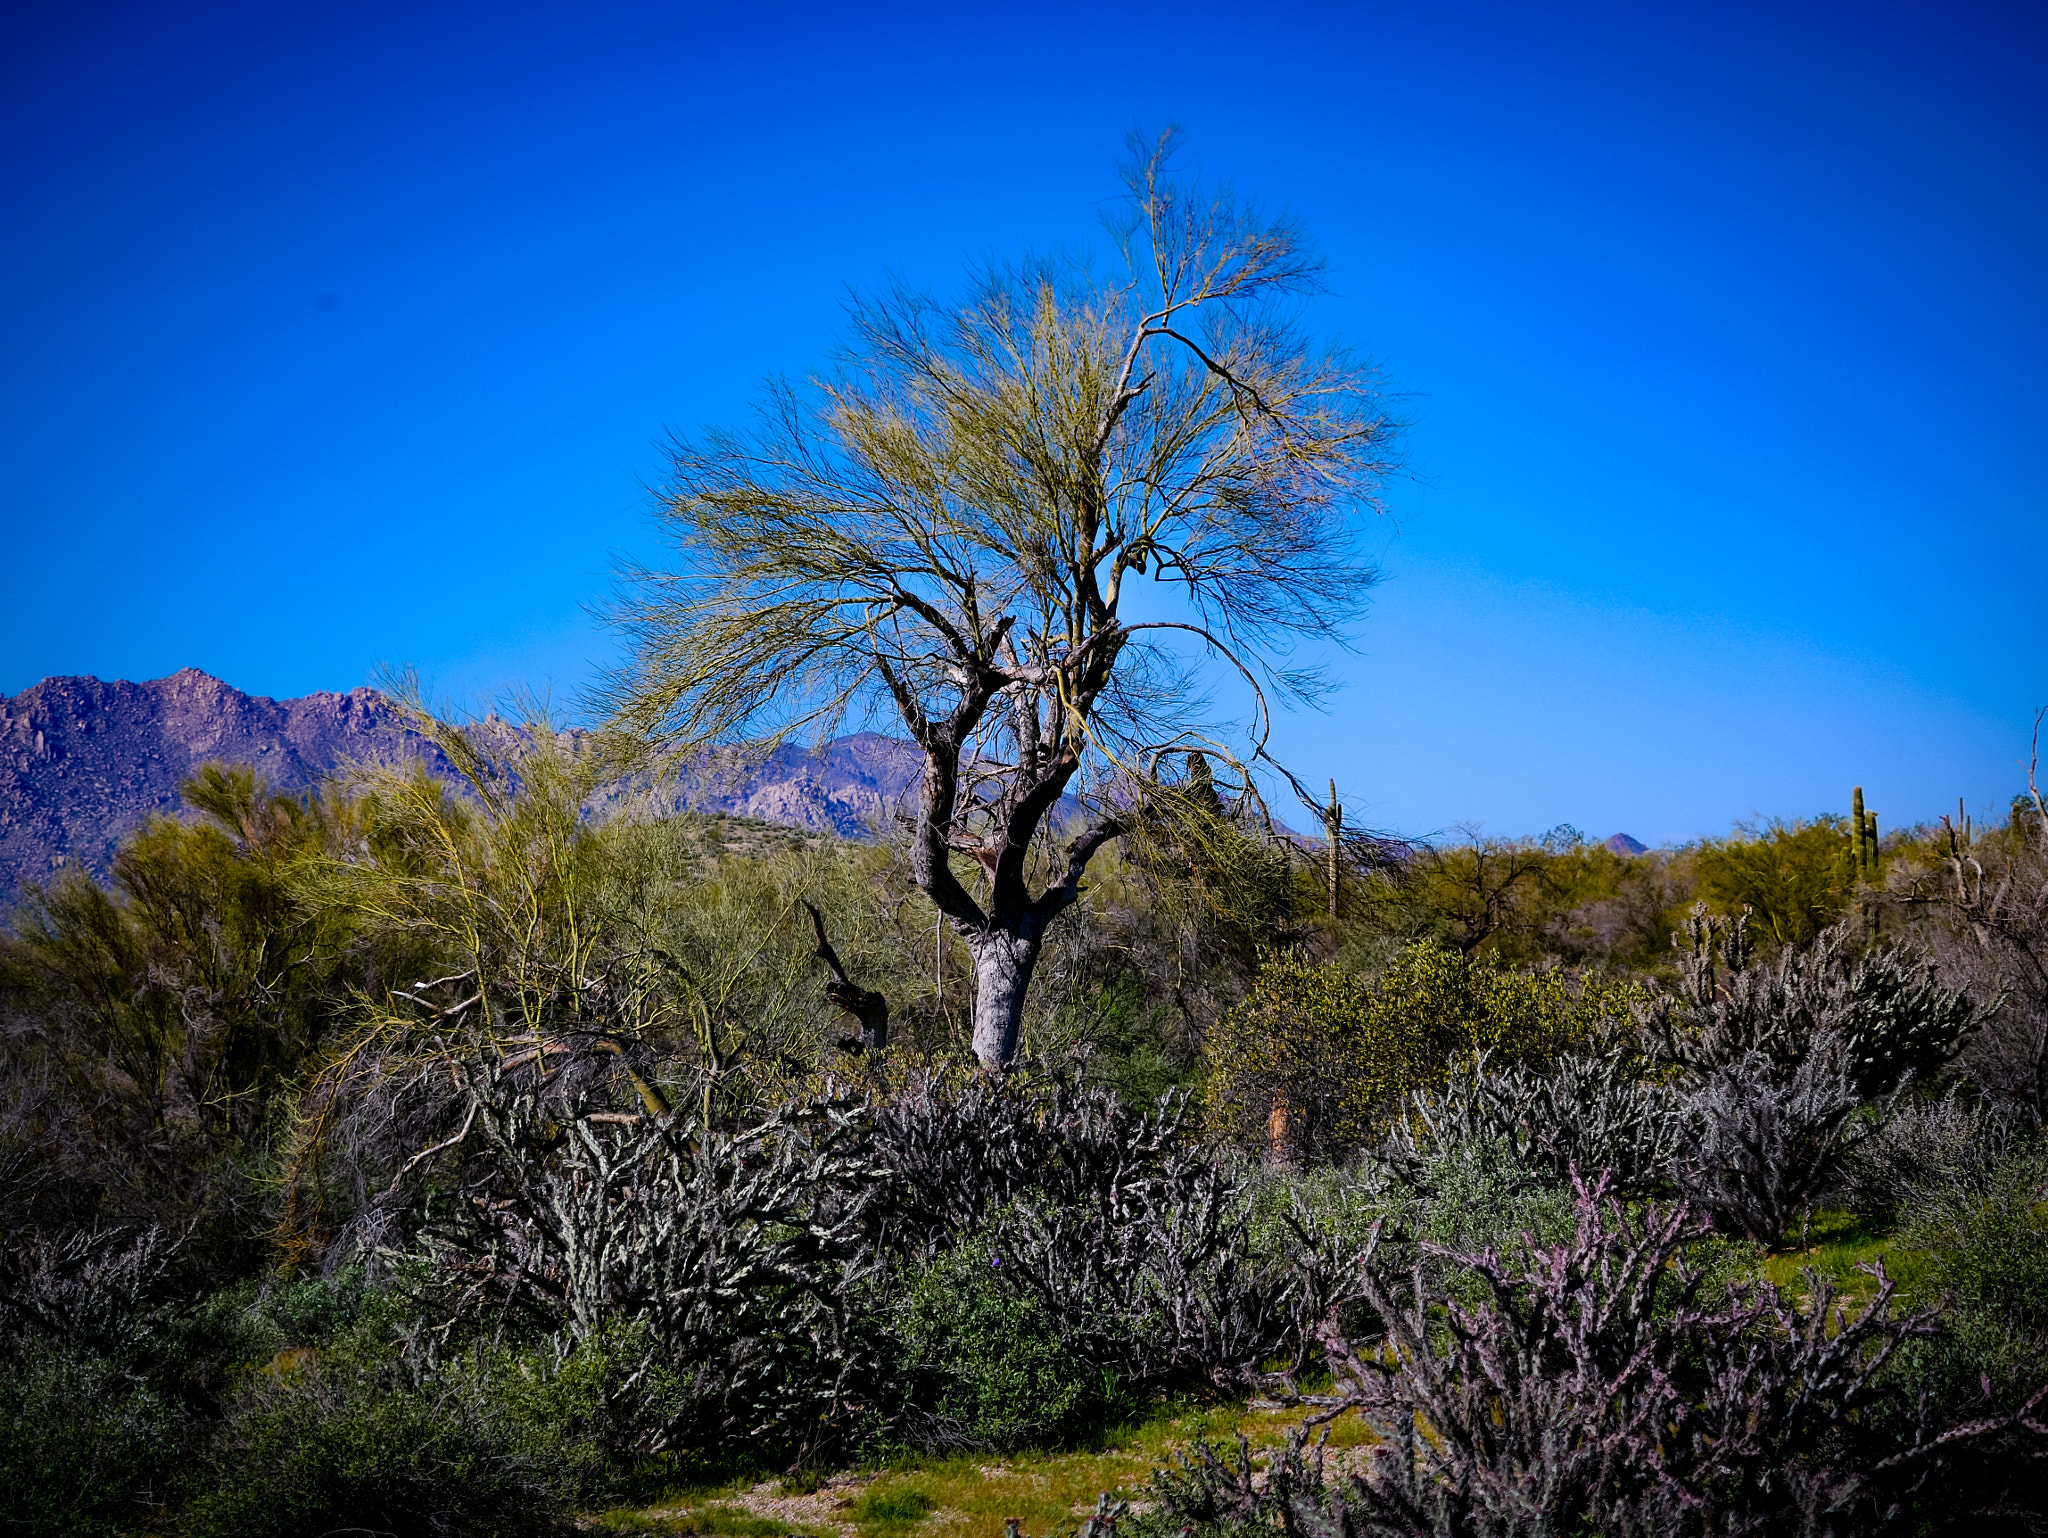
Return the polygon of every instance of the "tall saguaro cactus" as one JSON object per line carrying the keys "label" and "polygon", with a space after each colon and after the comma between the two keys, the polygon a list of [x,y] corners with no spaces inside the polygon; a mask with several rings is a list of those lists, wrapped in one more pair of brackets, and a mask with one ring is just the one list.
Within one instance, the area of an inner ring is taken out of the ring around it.
{"label": "tall saguaro cactus", "polygon": [[1876,814],[1865,808],[1862,787],[1856,786],[1852,796],[1852,850],[1854,858],[1854,879],[1859,892],[1857,905],[1861,908],[1868,938],[1874,942],[1878,934],[1880,908],[1872,889],[1881,886],[1880,855]]}
{"label": "tall saguaro cactus", "polygon": [[1859,883],[1874,883],[1879,873],[1879,849],[1876,815],[1865,808],[1862,786],[1853,789],[1851,828],[1855,873]]}
{"label": "tall saguaro cactus", "polygon": [[1334,920],[1338,917],[1340,892],[1340,843],[1342,828],[1342,811],[1333,777],[1329,783],[1329,803],[1324,818],[1326,833],[1324,856],[1329,918]]}

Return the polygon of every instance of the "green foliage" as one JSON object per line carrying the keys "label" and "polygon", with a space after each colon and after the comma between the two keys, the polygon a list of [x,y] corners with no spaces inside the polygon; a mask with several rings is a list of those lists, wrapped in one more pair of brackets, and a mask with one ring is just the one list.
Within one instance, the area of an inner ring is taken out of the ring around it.
{"label": "green foliage", "polygon": [[[1960,1419],[2008,1413],[2039,1393],[2048,1356],[2048,1156],[2037,1147],[2003,1160],[1986,1187],[1974,1182],[1928,1200],[1899,1233],[1902,1244],[1926,1247],[1925,1259],[1911,1271],[1921,1301],[1940,1306],[1932,1338],[1907,1343],[1894,1367],[1893,1416],[1914,1403],[1929,1403]],[[2003,1515],[2007,1526],[1975,1530],[2021,1533],[2038,1531],[2038,1519],[2048,1508],[2048,1467],[2037,1442],[2010,1431],[1962,1454],[1960,1487],[1970,1491],[1972,1507]]]}
{"label": "green foliage", "polygon": [[1151,1106],[1163,1094],[1185,1084],[1194,1065],[1185,1058],[1172,1055],[1161,1021],[1162,1009],[1147,998],[1143,978],[1122,970],[1061,1001],[1049,1017],[1026,1033],[1026,1047],[1031,1056],[1053,1063],[1084,1060],[1090,1081],[1115,1091],[1128,1105]]}
{"label": "green foliage", "polygon": [[0,1361],[0,1533],[77,1538],[132,1529],[151,1506],[163,1502],[193,1428],[182,1407],[119,1364],[85,1352],[32,1342],[10,1360]]}
{"label": "green foliage", "polygon": [[1267,962],[1247,999],[1219,1020],[1203,1043],[1205,1112],[1210,1126],[1248,1147],[1283,1141],[1311,1150],[1354,1145],[1363,1139],[1382,1096],[1374,1093],[1387,1078],[1398,1076],[1406,1065],[1373,1057],[1372,994],[1363,981],[1333,967],[1284,957]]}
{"label": "green foliage", "polygon": [[1494,960],[1426,942],[1405,949],[1374,985],[1329,966],[1281,956],[1266,963],[1248,999],[1221,1021],[1205,1043],[1205,1106],[1211,1126],[1249,1147],[1283,1140],[1291,1151],[1316,1153],[1356,1146],[1367,1139],[1406,1094],[1443,1084],[1454,1062],[1482,1052],[1497,1065],[1541,1064],[1598,1038],[1606,1021],[1625,1017],[1633,992],[1627,985],[1571,980],[1559,972],[1511,973]]}
{"label": "green foliage", "polygon": [[1996,1396],[2007,1399],[2034,1380],[2048,1353],[2048,1154],[2030,1150],[2009,1159],[1995,1172],[1988,1194],[1962,1190],[1932,1204],[1909,1226],[1913,1238],[1930,1252],[1927,1291],[1947,1306],[1948,1339],[1937,1365],[1964,1390],[1988,1379]]}
{"label": "green foliage", "polygon": [[210,1451],[204,1491],[184,1509],[179,1528],[191,1538],[310,1538],[352,1528],[379,1532],[494,1535],[555,1532],[560,1527],[558,1496],[514,1442],[501,1415],[458,1382],[409,1387],[351,1362],[326,1360],[281,1370],[268,1382],[252,1389]]}
{"label": "green foliage", "polygon": [[1839,816],[1825,815],[1811,822],[1775,821],[1765,833],[1703,844],[1696,856],[1699,895],[1722,912],[1733,914],[1749,909],[1757,928],[1779,946],[1805,946],[1846,912],[1853,899],[1857,872],[1851,834]]}
{"label": "green foliage", "polygon": [[894,1319],[907,1367],[924,1381],[917,1403],[943,1424],[932,1431],[939,1443],[960,1439],[1002,1452],[1062,1441],[1113,1398],[1111,1385],[1062,1341],[1038,1302],[1005,1282],[999,1253],[983,1242],[959,1246],[913,1276]]}
{"label": "green foliage", "polygon": [[1422,1186],[1429,1196],[1417,1236],[1457,1251],[1471,1253],[1491,1248],[1505,1251],[1531,1244],[1541,1247],[1568,1242],[1574,1231],[1574,1194],[1569,1186],[1521,1164],[1504,1141],[1481,1139],[1455,1148],[1423,1171]]}
{"label": "green foliage", "polygon": [[330,1038],[363,977],[380,966],[403,966],[407,945],[369,947],[347,914],[299,905],[294,873],[355,836],[353,809],[338,796],[282,794],[267,787],[251,769],[206,765],[181,787],[197,821],[154,818],[117,850],[109,890],[74,872],[47,889],[29,889],[15,913],[13,938],[0,937],[0,1010],[13,1024],[18,1044],[10,1075],[36,1086],[29,1112],[45,1178],[13,1193],[0,1188],[0,1222],[18,1223],[77,1209],[176,1226],[202,1219],[195,1245],[212,1257],[252,1236],[235,1230],[232,1207],[252,1200],[251,1178],[277,1122],[290,1113],[297,1078]]}
{"label": "green foliage", "polygon": [[1668,935],[1674,910],[1691,894],[1691,856],[1654,852],[1630,856],[1586,840],[1567,826],[1536,840],[1470,836],[1454,843],[1416,847],[1408,859],[1380,868],[1361,888],[1346,939],[1347,950],[1369,955],[1373,935],[1435,940],[1466,953],[1492,955],[1508,966],[1530,967],[1547,962],[1615,967],[1655,965]]}

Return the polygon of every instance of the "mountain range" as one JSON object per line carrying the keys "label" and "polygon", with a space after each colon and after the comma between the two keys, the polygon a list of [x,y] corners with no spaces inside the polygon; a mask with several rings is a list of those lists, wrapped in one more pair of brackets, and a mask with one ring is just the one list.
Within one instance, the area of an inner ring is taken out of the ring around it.
{"label": "mountain range", "polygon": [[[0,902],[72,865],[104,879],[119,842],[153,815],[178,812],[180,782],[208,760],[253,765],[274,788],[308,789],[353,763],[433,753],[384,694],[368,688],[282,700],[247,694],[199,670],[188,668],[162,679],[138,682],[52,677],[0,703]],[[658,791],[660,809],[718,813],[849,836],[868,835],[919,775],[923,760],[913,744],[871,732],[839,738],[818,751],[785,745],[762,757],[723,753],[701,761]]]}
{"label": "mountain range", "polygon": [[[362,761],[385,761],[433,752],[387,697],[370,687],[283,700],[247,694],[197,669],[187,668],[157,681],[135,682],[78,676],[49,678],[0,703],[0,905],[12,899],[26,883],[46,882],[70,865],[104,879],[120,841],[154,814],[176,814],[181,781],[208,760],[251,765],[276,789],[304,790]],[[869,732],[837,738],[818,750],[785,744],[762,756],[724,750],[700,758],[654,790],[621,786],[607,801],[629,794],[653,810],[715,813],[850,837],[868,836],[893,814],[922,771],[922,755],[907,741]],[[1641,853],[1645,847],[1624,833],[1605,842],[1621,854]]]}

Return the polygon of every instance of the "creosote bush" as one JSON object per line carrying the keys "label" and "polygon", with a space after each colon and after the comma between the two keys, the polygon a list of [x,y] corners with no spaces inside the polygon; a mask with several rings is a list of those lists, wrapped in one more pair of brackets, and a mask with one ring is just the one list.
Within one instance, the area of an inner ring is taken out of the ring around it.
{"label": "creosote bush", "polygon": [[1036,1297],[1004,1283],[1002,1250],[990,1244],[969,1242],[912,1275],[892,1323],[908,1371],[925,1380],[904,1405],[906,1439],[928,1447],[973,1446],[1008,1452],[1024,1447],[1056,1444],[1121,1409],[1112,1377],[1087,1362],[1060,1334]]}

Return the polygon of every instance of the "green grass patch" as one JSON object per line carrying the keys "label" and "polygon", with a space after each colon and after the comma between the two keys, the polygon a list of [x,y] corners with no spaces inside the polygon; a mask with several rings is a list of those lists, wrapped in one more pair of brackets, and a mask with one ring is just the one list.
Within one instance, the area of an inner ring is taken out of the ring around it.
{"label": "green grass patch", "polygon": [[[1005,1519],[1017,1518],[1026,1534],[1043,1535],[1074,1529],[1104,1491],[1123,1498],[1142,1498],[1154,1468],[1165,1462],[1172,1451],[1202,1440],[1230,1442],[1241,1431],[1261,1453],[1280,1446],[1302,1417],[1301,1410],[1251,1411],[1240,1405],[1165,1404],[1137,1419],[1099,1429],[1082,1448],[1057,1451],[1031,1450],[1005,1456],[984,1452],[900,1457],[878,1476],[847,1511],[864,1538],[902,1538],[914,1528],[920,1538],[983,1538],[1001,1531]],[[861,1516],[861,1501],[888,1501],[899,1488],[929,1498],[934,1505],[920,1523],[870,1523]],[[1346,1415],[1330,1426],[1332,1449],[1353,1446],[1373,1440],[1357,1415]]]}
{"label": "green grass patch", "polygon": [[[811,1519],[827,1535],[844,1523],[861,1538],[990,1538],[1012,1516],[1035,1538],[1075,1529],[1102,1493],[1142,1499],[1154,1469],[1197,1440],[1230,1443],[1241,1431],[1260,1457],[1281,1445],[1303,1416],[1300,1410],[1249,1410],[1241,1405],[1168,1403],[1134,1419],[1096,1428],[1084,1446],[1013,1453],[961,1452],[939,1455],[903,1453],[873,1471],[872,1479]],[[729,1486],[714,1490],[678,1491],[643,1508],[614,1510],[599,1520],[606,1531],[690,1535],[694,1538],[821,1538],[821,1534],[738,1510],[729,1503],[743,1491]],[[1348,1414],[1328,1427],[1332,1449],[1357,1446],[1373,1439],[1357,1416]],[[817,1488],[813,1474],[776,1487],[781,1495],[805,1495]]]}
{"label": "green grass patch", "polygon": [[675,1538],[824,1538],[813,1529],[772,1518],[763,1517],[734,1506],[716,1503],[692,1510],[671,1510],[619,1508],[604,1513],[597,1521],[601,1531],[631,1534],[671,1535]]}
{"label": "green grass patch", "polygon": [[1761,1270],[1766,1278],[1787,1292],[1804,1298],[1809,1292],[1805,1273],[1810,1269],[1832,1282],[1844,1304],[1859,1305],[1875,1297],[1878,1287],[1876,1277],[1861,1267],[1881,1261],[1903,1300],[1914,1296],[1929,1278],[1930,1258],[1925,1251],[1907,1244],[1895,1229],[1878,1220],[1843,1211],[1825,1210],[1816,1213],[1805,1231],[1803,1248],[1797,1235],[1789,1237],[1786,1249],[1762,1257]]}
{"label": "green grass patch", "polygon": [[903,1483],[895,1480],[882,1480],[867,1488],[852,1502],[849,1513],[858,1528],[864,1533],[886,1534],[901,1532],[929,1517],[939,1504],[932,1493],[920,1484]]}

